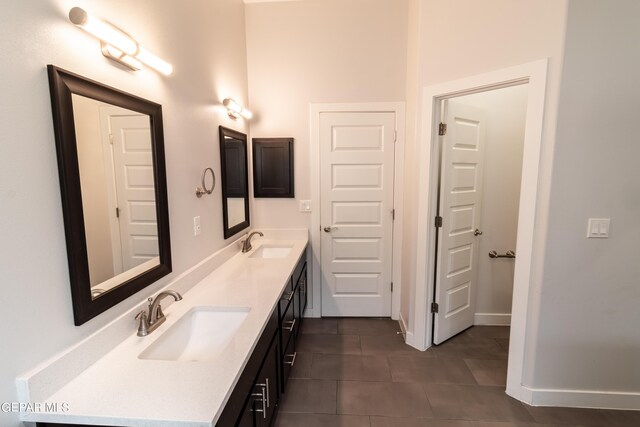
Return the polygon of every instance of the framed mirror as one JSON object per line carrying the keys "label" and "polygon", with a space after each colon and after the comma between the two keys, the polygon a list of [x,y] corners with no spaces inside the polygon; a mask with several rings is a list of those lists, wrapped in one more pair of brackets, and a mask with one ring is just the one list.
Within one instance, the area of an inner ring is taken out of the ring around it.
{"label": "framed mirror", "polygon": [[49,65],[48,70],[66,239],[75,325],[80,325],[115,305],[171,272],[171,259],[162,115],[161,105],[146,100]]}
{"label": "framed mirror", "polygon": [[236,234],[250,225],[249,211],[248,188],[247,145],[247,135],[221,126],[219,128],[221,156],[221,176],[224,238],[226,239]]}

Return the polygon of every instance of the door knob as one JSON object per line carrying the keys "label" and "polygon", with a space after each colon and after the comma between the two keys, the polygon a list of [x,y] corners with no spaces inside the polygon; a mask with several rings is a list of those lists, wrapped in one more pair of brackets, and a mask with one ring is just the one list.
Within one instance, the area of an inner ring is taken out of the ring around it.
{"label": "door knob", "polygon": [[483,233],[483,232],[476,228],[474,232],[474,235],[477,236],[482,235]]}
{"label": "door knob", "polygon": [[324,232],[329,233],[335,230],[337,230],[337,227],[324,227]]}

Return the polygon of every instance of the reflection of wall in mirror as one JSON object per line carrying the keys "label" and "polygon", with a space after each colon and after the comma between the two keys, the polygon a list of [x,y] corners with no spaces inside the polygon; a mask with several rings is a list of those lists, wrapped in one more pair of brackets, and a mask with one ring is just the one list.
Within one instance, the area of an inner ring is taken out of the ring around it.
{"label": "reflection of wall in mirror", "polygon": [[245,202],[244,198],[227,198],[228,222],[228,227],[230,228],[235,226],[245,221]]}
{"label": "reflection of wall in mirror", "polygon": [[89,265],[90,281],[92,285],[106,281],[114,276],[114,264],[109,221],[108,196],[106,184],[107,180],[105,171],[99,112],[100,102],[81,96],[73,95],[73,105],[82,192],[83,208]]}

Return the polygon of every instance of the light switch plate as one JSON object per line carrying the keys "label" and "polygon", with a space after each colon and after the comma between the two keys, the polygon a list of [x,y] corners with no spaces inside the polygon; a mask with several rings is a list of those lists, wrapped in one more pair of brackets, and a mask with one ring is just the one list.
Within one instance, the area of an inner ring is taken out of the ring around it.
{"label": "light switch plate", "polygon": [[588,223],[587,238],[609,238],[610,219],[608,218],[589,218]]}
{"label": "light switch plate", "polygon": [[299,205],[299,210],[300,212],[309,213],[311,212],[311,200],[300,200]]}

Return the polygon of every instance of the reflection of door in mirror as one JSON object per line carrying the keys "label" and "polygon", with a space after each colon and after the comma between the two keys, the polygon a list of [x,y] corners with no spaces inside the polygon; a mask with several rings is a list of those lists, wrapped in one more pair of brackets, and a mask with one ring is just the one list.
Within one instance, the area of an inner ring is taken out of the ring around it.
{"label": "reflection of door in mirror", "polygon": [[159,254],[151,141],[150,121],[149,116],[74,94],[72,95],[77,144],[90,279],[93,299],[108,290],[127,279],[135,276],[159,264]]}

